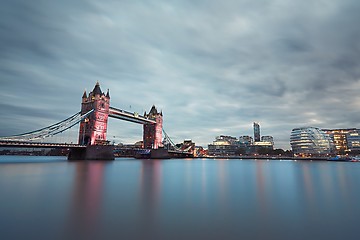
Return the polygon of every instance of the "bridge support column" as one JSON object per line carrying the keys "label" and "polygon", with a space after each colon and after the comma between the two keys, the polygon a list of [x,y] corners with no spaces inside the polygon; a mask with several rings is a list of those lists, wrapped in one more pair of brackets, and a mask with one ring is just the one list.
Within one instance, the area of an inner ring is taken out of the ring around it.
{"label": "bridge support column", "polygon": [[85,148],[75,148],[71,149],[69,154],[68,156],[68,160],[113,160],[115,159],[114,154],[114,146],[112,145],[90,145]]}
{"label": "bridge support column", "polygon": [[107,146],[108,142],[106,138],[107,128],[107,124],[109,112],[110,98],[109,89],[106,94],[102,92],[100,88],[100,84],[97,82],[93,90],[87,95],[85,91],[82,97],[81,114],[86,113],[91,110],[95,110],[89,116],[80,123],[79,134],[79,138],[78,143],[81,145],[87,145],[87,148],[75,149],[71,149],[70,154],[69,152],[68,160],[114,160],[114,152],[113,154],[114,146],[112,145],[108,145]]}

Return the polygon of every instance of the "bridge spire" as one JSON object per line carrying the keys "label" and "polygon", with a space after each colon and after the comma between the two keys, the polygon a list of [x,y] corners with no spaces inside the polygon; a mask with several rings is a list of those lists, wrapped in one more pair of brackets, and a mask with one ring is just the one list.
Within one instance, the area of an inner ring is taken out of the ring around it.
{"label": "bridge spire", "polygon": [[102,93],[99,82],[97,80],[97,82],[92,92],[93,92],[94,95],[102,95]]}

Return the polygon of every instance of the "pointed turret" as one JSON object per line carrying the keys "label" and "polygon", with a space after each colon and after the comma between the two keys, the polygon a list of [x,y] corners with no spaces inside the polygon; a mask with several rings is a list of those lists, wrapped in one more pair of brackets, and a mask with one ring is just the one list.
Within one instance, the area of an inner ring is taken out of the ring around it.
{"label": "pointed turret", "polygon": [[86,90],[85,88],[82,98],[87,98],[87,95]]}
{"label": "pointed turret", "polygon": [[94,95],[98,95],[97,94],[101,95],[102,93],[102,91],[101,91],[99,82],[97,80],[97,82],[92,92],[93,92]]}
{"label": "pointed turret", "polygon": [[108,88],[107,91],[106,97],[109,99],[110,99],[109,90]]}
{"label": "pointed turret", "polygon": [[158,113],[156,108],[155,105],[153,105],[149,113],[149,114],[154,115],[156,115]]}

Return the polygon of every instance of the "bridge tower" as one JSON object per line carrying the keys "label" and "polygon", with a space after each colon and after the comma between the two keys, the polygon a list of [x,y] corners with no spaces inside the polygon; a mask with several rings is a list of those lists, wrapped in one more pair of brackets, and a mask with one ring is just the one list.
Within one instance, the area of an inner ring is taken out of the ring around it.
{"label": "bridge tower", "polygon": [[99,82],[97,82],[93,90],[87,95],[85,89],[82,99],[81,110],[81,114],[84,114],[93,109],[95,111],[88,116],[85,120],[80,123],[79,136],[78,143],[86,145],[102,145],[106,143],[107,124],[108,120],[110,100],[109,89],[106,94],[101,91]]}
{"label": "bridge tower", "polygon": [[144,113],[144,116],[151,119],[155,119],[157,123],[153,124],[144,124],[143,127],[143,140],[144,148],[147,149],[157,149],[162,146],[162,135],[163,115],[161,111],[159,114],[155,106],[153,105],[149,113],[148,114]]}

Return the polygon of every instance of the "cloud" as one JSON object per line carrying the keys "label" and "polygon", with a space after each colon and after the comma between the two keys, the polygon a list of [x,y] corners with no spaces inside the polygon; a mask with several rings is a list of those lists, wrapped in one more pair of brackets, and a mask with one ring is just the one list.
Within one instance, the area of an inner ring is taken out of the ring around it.
{"label": "cloud", "polygon": [[[110,89],[112,106],[138,112],[148,111],[153,104],[164,111],[165,129],[177,142],[191,138],[204,147],[213,140],[216,135],[223,134],[236,136],[252,134],[252,121],[260,121],[263,134],[274,136],[277,147],[289,148],[289,136],[292,128],[307,125],[330,128],[335,127],[358,127],[358,95],[360,75],[360,31],[356,24],[360,19],[360,3],[354,0],[338,1],[288,1],[284,0],[268,1],[143,1],[64,1],[59,2],[10,0],[3,1],[0,11],[0,96],[3,100],[1,107],[3,117],[0,121],[0,135],[29,131],[32,126],[48,125],[49,121],[57,122],[80,110],[81,95],[85,87],[90,91],[98,79],[103,90]],[[121,136],[122,141],[131,143],[141,139],[141,126],[112,121],[109,136]]]}

